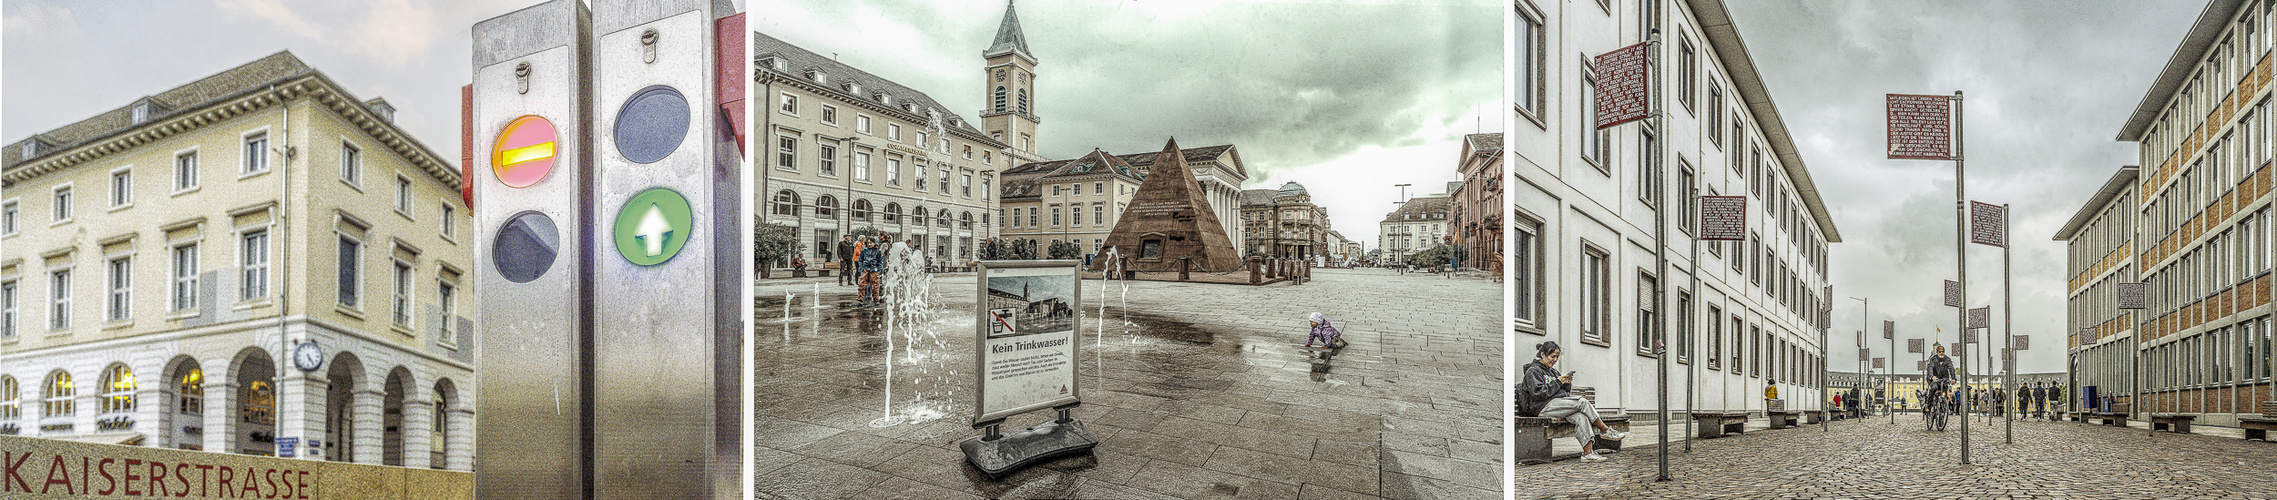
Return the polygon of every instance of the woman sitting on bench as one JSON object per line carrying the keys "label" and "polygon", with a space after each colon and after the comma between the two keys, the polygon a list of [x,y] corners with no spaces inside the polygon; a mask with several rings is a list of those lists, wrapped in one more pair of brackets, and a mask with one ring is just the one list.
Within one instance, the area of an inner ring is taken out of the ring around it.
{"label": "woman sitting on bench", "polygon": [[1595,437],[1600,433],[1610,440],[1620,441],[1627,433],[1614,430],[1604,424],[1590,400],[1570,396],[1573,373],[1560,374],[1555,367],[1563,350],[1553,341],[1547,341],[1537,345],[1537,359],[1525,366],[1522,382],[1518,389],[1517,412],[1524,416],[1561,418],[1571,422],[1575,429],[1574,437],[1581,443],[1584,461],[1599,461],[1607,459],[1594,451]]}

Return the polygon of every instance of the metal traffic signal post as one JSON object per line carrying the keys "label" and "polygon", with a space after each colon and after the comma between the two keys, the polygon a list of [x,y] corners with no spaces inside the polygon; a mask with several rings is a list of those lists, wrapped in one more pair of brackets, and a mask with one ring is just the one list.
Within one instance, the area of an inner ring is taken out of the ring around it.
{"label": "metal traffic signal post", "polygon": [[476,200],[478,300],[487,335],[479,336],[478,498],[729,498],[739,492],[740,359],[741,237],[737,225],[740,149],[720,103],[741,91],[722,92],[723,81],[741,85],[742,77],[721,79],[720,53],[741,48],[741,37],[720,34],[734,8],[726,2],[594,0],[589,11],[579,0],[555,0],[478,23],[473,30],[475,78],[467,105],[468,142],[479,152],[468,166]]}

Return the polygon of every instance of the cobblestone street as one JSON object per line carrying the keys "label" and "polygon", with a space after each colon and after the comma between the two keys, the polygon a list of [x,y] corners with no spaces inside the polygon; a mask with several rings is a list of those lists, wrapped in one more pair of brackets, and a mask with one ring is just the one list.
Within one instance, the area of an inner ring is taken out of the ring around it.
{"label": "cobblestone street", "polygon": [[1564,461],[1515,469],[1516,498],[2277,498],[2277,444],[2237,439],[2235,430],[2200,426],[2201,436],[2065,422],[2017,421],[2014,444],[2003,444],[2003,422],[1978,420],[1971,422],[1972,465],[1959,465],[1958,430],[1926,432],[1918,415],[1900,415],[1893,426],[1886,417],[1836,421],[1827,432],[1814,425],[1782,430],[1750,430],[1744,435],[1695,441],[1688,455],[1672,440],[1670,482],[1654,482],[1657,469],[1653,441],[1630,437],[1624,449],[1605,462]]}
{"label": "cobblestone street", "polygon": [[[936,274],[936,299],[943,312],[925,325],[931,332],[885,334],[874,310],[846,308],[854,290],[825,279],[761,280],[756,291],[754,489],[759,498],[1502,498],[1502,288],[1489,280],[1365,270],[1322,269],[1311,284],[1261,286],[1128,282],[1127,300],[1120,283],[1084,282],[1081,379],[1084,401],[1075,413],[1101,440],[1092,454],[1053,460],[992,481],[967,464],[955,443],[979,433],[971,428],[973,275]],[[1307,312],[1325,312],[1341,326],[1351,346],[1324,363],[1302,350]],[[887,412],[886,348],[893,341],[892,413],[910,421],[883,428],[870,425]],[[1049,411],[1012,417],[1007,431],[1048,420]],[[810,307],[815,282],[820,282],[823,308]],[[792,293],[792,320],[784,321],[784,293]]]}

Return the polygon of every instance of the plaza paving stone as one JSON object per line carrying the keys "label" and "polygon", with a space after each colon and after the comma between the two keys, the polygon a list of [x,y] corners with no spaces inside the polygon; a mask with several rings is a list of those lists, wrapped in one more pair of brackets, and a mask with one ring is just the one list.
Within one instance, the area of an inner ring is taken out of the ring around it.
{"label": "plaza paving stone", "polygon": [[[1503,442],[1501,286],[1488,280],[1373,270],[1320,270],[1306,285],[1214,285],[1140,281],[1107,283],[1084,281],[1081,380],[1084,404],[1073,412],[1102,440],[1092,454],[1055,459],[992,481],[967,464],[955,443],[972,435],[972,273],[937,274],[935,299],[943,312],[926,323],[931,333],[893,333],[892,400],[896,415],[919,415],[921,421],[880,428],[869,424],[886,413],[886,336],[879,311],[844,307],[855,294],[832,278],[762,280],[755,290],[753,488],[759,498],[1355,498],[1502,499]],[[1334,318],[1352,344],[1322,366],[1303,349],[1306,314],[1316,310]],[[1049,411],[1012,417],[1006,431],[1048,420]],[[792,293],[793,321],[783,321],[784,293]],[[811,308],[814,282],[821,282],[823,308]]]}
{"label": "plaza paving stone", "polygon": [[1958,425],[1946,432],[1924,431],[1919,415],[1901,414],[1893,426],[1886,417],[1836,421],[1824,432],[1816,425],[1780,430],[1751,430],[1743,435],[1693,441],[1691,454],[1681,453],[1681,445],[1671,442],[1670,482],[1657,482],[1656,448],[1648,436],[1628,436],[1623,450],[1602,463],[1571,460],[1514,468],[1514,498],[2017,498],[2022,499],[2277,498],[2277,443],[2242,440],[2218,427],[2198,426],[2209,433],[2187,435],[2077,423],[2027,420],[2014,423],[2014,444],[2003,443],[2004,424],[1996,418],[1988,425],[1980,418],[1971,422],[1972,465],[1959,465]]}

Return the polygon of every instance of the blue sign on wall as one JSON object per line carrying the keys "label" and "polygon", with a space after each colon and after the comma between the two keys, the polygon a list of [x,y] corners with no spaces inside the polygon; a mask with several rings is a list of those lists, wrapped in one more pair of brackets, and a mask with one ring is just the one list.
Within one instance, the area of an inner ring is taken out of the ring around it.
{"label": "blue sign on wall", "polygon": [[280,437],[275,439],[274,443],[279,457],[294,457],[299,438],[295,437]]}

